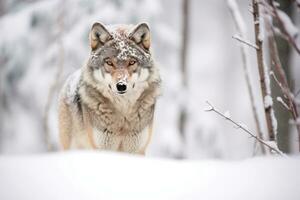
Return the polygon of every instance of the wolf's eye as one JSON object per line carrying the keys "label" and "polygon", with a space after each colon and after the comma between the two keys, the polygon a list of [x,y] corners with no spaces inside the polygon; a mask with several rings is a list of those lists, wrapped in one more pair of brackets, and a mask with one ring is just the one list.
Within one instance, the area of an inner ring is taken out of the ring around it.
{"label": "wolf's eye", "polygon": [[106,60],[105,63],[110,66],[113,66],[113,64],[110,60]]}
{"label": "wolf's eye", "polygon": [[134,60],[130,60],[129,63],[129,65],[133,65],[137,62]]}

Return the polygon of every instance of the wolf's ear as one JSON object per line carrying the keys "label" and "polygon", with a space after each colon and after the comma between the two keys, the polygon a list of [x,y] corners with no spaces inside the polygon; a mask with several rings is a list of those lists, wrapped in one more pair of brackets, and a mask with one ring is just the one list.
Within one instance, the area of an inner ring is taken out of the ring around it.
{"label": "wolf's ear", "polygon": [[97,23],[94,23],[91,29],[89,37],[90,43],[90,47],[91,45],[92,50],[94,50],[98,48],[103,45],[112,38],[111,34],[108,31],[105,27],[105,26],[100,23],[96,22]]}
{"label": "wolf's ear", "polygon": [[149,51],[150,45],[150,30],[148,25],[146,24],[148,23],[141,23],[139,24],[133,28],[129,35],[129,39],[133,40],[133,41],[147,51]]}

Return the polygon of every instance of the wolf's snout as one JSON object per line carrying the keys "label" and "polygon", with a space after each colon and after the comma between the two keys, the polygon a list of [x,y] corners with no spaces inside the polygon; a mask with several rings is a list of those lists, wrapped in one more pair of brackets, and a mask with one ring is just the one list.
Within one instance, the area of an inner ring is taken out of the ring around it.
{"label": "wolf's snout", "polygon": [[126,92],[127,88],[127,84],[124,82],[118,82],[116,85],[117,91],[122,94]]}

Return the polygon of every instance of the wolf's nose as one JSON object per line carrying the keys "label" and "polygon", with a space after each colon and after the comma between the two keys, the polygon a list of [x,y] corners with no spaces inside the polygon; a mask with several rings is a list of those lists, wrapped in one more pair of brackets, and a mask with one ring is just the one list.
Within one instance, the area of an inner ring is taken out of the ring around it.
{"label": "wolf's nose", "polygon": [[127,88],[127,87],[126,83],[122,82],[118,82],[116,85],[116,87],[119,93],[125,93],[125,92]]}

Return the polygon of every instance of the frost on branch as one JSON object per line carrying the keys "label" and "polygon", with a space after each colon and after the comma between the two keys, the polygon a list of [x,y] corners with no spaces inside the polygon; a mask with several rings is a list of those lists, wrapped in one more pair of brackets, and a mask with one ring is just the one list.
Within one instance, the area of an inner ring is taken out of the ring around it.
{"label": "frost on branch", "polygon": [[268,95],[264,97],[264,105],[266,109],[272,106],[273,106],[273,101],[271,96],[269,95]]}
{"label": "frost on branch", "polygon": [[276,152],[280,152],[283,156],[284,154],[278,147],[277,143],[274,141],[264,141],[265,143],[269,145],[269,146],[273,148],[272,150],[273,152],[274,150],[273,149],[276,149]]}
{"label": "frost on branch", "polygon": [[273,129],[275,136],[276,139],[277,137],[277,133],[278,125],[277,120],[275,116],[274,109],[272,109],[270,114],[271,116],[271,120]]}
{"label": "frost on branch", "polygon": [[252,43],[244,38],[243,38],[237,34],[236,34],[231,37],[235,39],[236,39],[236,40],[245,44],[255,49],[258,49],[258,46],[257,45]]}
{"label": "frost on branch", "polygon": [[281,102],[281,106],[282,105],[288,110],[290,110],[289,106],[287,105],[281,97],[277,97],[276,99],[280,104]]}
{"label": "frost on branch", "polygon": [[224,115],[227,119],[231,118],[231,116],[230,111],[227,110],[224,114]]}
{"label": "frost on branch", "polygon": [[[206,102],[208,106],[204,111],[211,112],[211,111],[219,115],[228,121],[229,121],[236,126],[235,127],[242,130],[252,137],[257,141],[263,145],[264,145],[270,149],[271,151],[276,153],[282,156],[286,156],[285,154],[278,149],[276,142],[277,141],[273,141],[274,143],[270,143],[272,145],[268,145],[270,144],[264,140],[260,138],[251,132],[244,124],[236,122],[232,118],[228,117],[228,112],[227,110],[224,114],[217,109],[210,103],[207,100]],[[273,127],[277,129],[277,120],[276,122],[275,120],[276,124],[272,124]],[[276,144],[276,146],[274,146],[274,144]],[[274,117],[273,114],[272,116]]]}

